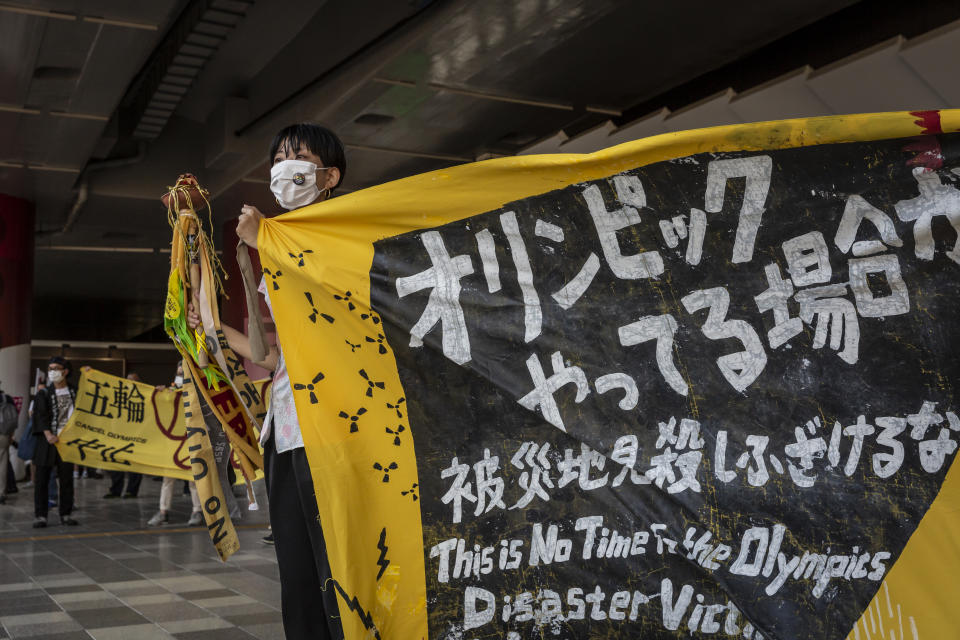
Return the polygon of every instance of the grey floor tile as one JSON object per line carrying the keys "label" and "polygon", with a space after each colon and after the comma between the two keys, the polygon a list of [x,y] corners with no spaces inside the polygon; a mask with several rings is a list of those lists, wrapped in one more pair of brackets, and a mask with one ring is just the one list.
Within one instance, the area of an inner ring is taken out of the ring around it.
{"label": "grey floor tile", "polygon": [[212,568],[220,565],[220,561],[210,560],[203,560],[201,561],[197,561],[181,563],[181,567],[184,569],[195,572],[207,568]]}
{"label": "grey floor tile", "polygon": [[105,608],[113,608],[123,606],[122,603],[110,594],[104,594],[104,597],[100,598],[83,600],[73,600],[60,603],[64,610],[71,613],[87,610]]}
{"label": "grey floor tile", "polygon": [[84,629],[117,627],[134,625],[146,623],[146,619],[134,610],[128,607],[122,606],[120,607],[105,607],[87,610],[73,611],[69,614],[83,625]]}
{"label": "grey floor tile", "polygon": [[278,565],[270,563],[264,563],[245,567],[245,569],[251,572],[279,582],[279,572]]}
{"label": "grey floor tile", "polygon": [[233,625],[219,617],[213,616],[204,618],[200,618],[189,620],[173,620],[160,622],[156,623],[169,633],[174,634],[197,631],[228,628],[232,628]]}
{"label": "grey floor tile", "polygon": [[111,582],[104,582],[100,583],[104,589],[115,593],[128,592],[137,589],[142,589],[144,588],[155,589],[159,587],[152,581],[147,579],[140,578],[134,580]]}
{"label": "grey floor tile", "polygon": [[176,564],[161,560],[155,557],[144,557],[125,560],[121,561],[122,565],[129,569],[142,574],[155,573],[166,571],[181,571],[182,569]]}
{"label": "grey floor tile", "polygon": [[38,635],[27,636],[32,640],[90,640],[91,636],[85,631],[81,630],[72,631],[45,633]]}
{"label": "grey floor tile", "polygon": [[266,612],[274,612],[278,610],[262,603],[256,602],[251,604],[247,604],[226,606],[219,606],[205,607],[211,612],[221,617],[225,618],[230,616]]}
{"label": "grey floor tile", "polygon": [[147,584],[128,589],[114,589],[110,591],[122,599],[130,597],[170,594],[171,592],[159,585],[150,582]]}
{"label": "grey floor tile", "polygon": [[219,629],[180,633],[174,635],[178,640],[247,640],[255,637],[250,634],[240,629],[234,628]]}
{"label": "grey floor tile", "polygon": [[246,631],[260,640],[285,640],[286,636],[281,621],[276,623],[253,625],[248,625],[241,627]]}
{"label": "grey floor tile", "polygon": [[103,589],[99,584],[80,584],[79,585],[69,586],[54,586],[44,587],[44,590],[51,595],[69,593],[77,593],[91,591],[102,591]]}
{"label": "grey floor tile", "polygon": [[137,595],[123,594],[121,598],[126,605],[135,607],[141,605],[164,604],[177,602],[182,603],[183,599],[180,595],[164,591],[165,592],[159,593]]}
{"label": "grey floor tile", "polygon": [[130,581],[143,579],[143,575],[125,568],[108,567],[110,568],[95,568],[88,570],[86,575],[94,582],[99,583],[107,583],[125,581]]}
{"label": "grey floor tile", "polygon": [[[87,575],[72,569],[71,572],[35,576],[35,581],[45,588],[51,587],[74,586],[91,584],[95,582]],[[64,563],[64,566],[73,569],[74,568]]]}
{"label": "grey floor tile", "polygon": [[281,622],[281,615],[280,611],[270,611],[268,612],[248,613],[223,616],[228,621],[237,626],[244,627],[254,625],[268,624]]}
{"label": "grey floor tile", "polygon": [[193,601],[208,599],[213,598],[228,597],[238,595],[235,591],[229,589],[219,588],[209,589],[182,592],[180,595],[186,600]]}
{"label": "grey floor tile", "polygon": [[152,581],[160,585],[173,592],[182,593],[193,591],[216,589],[220,588],[220,584],[206,576],[186,574],[181,577],[158,578]]}
{"label": "grey floor tile", "polygon": [[206,575],[240,573],[243,569],[239,567],[236,567],[223,564],[218,564],[216,565],[210,565],[195,569],[194,570],[196,573]]}
{"label": "grey floor tile", "polygon": [[66,613],[59,610],[55,612],[10,615],[0,616],[0,624],[7,628],[26,626],[33,624],[41,624],[70,621],[71,617]]}
{"label": "grey floor tile", "polygon": [[56,602],[62,606],[68,603],[95,601],[101,602],[115,599],[113,595],[108,592],[102,591],[89,591],[74,593],[66,593],[56,594],[52,597]]}
{"label": "grey floor tile", "polygon": [[228,596],[200,599],[193,601],[196,605],[207,609],[214,610],[218,608],[233,606],[243,606],[247,605],[258,604],[255,600],[247,596],[237,594]]}
{"label": "grey floor tile", "polygon": [[104,555],[113,560],[123,560],[137,558],[145,558],[154,557],[148,552],[131,548],[130,550],[116,552],[112,553],[108,551],[103,551]]}
{"label": "grey floor tile", "polygon": [[169,640],[174,637],[158,626],[154,624],[140,624],[136,625],[91,629],[86,630],[96,640]]}
{"label": "grey floor tile", "polygon": [[211,616],[211,612],[183,601],[167,603],[138,605],[134,608],[149,621],[160,623],[173,620],[183,620],[203,618],[207,618]]}
{"label": "grey floor tile", "polygon": [[0,598],[0,602],[5,601],[13,601],[37,597],[47,596],[45,591],[35,583],[30,583],[26,588],[4,592]]}
{"label": "grey floor tile", "polygon": [[73,621],[45,623],[34,624],[22,627],[7,627],[11,640],[18,640],[22,638],[29,638],[33,640],[39,637],[52,636],[74,633],[84,633],[79,624]]}
{"label": "grey floor tile", "polygon": [[57,611],[61,609],[54,600],[39,589],[16,596],[9,594],[4,594],[4,598],[0,598],[0,620],[8,616],[14,616],[30,614],[40,614],[46,612]]}

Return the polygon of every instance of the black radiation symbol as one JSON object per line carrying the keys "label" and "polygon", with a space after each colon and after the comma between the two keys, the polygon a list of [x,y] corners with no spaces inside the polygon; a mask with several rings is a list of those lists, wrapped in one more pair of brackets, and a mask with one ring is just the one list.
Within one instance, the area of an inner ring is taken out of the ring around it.
{"label": "black radiation symbol", "polygon": [[403,418],[403,415],[401,411],[402,406],[405,402],[405,397],[401,397],[394,403],[387,402],[386,405],[387,408],[395,410],[398,418]]}
{"label": "black radiation symbol", "polygon": [[318,372],[318,374],[313,378],[311,382],[307,384],[296,383],[292,386],[296,390],[309,390],[309,397],[311,404],[316,404],[318,401],[315,391],[315,385],[325,378],[323,372]]}
{"label": "black radiation symbol", "polygon": [[361,313],[360,317],[363,320],[370,320],[373,325],[377,325],[381,323],[381,318],[375,314],[371,312],[372,313]]}
{"label": "black radiation symbol", "polygon": [[268,268],[264,268],[263,273],[271,277],[272,281],[272,285],[274,290],[279,290],[279,285],[276,280],[283,275],[281,270],[278,269],[276,272],[271,272]]}
{"label": "black radiation symbol", "polygon": [[322,313],[316,308],[311,292],[303,292],[311,308],[311,312],[308,316],[308,318],[311,322],[316,323],[318,316],[330,323],[334,323],[334,318],[328,314]]}
{"label": "black radiation symbol", "polygon": [[372,398],[374,389],[378,389],[382,390],[386,387],[384,382],[376,381],[370,378],[364,369],[360,369],[358,373],[367,383],[366,396]]}
{"label": "black radiation symbol", "polygon": [[418,500],[418,483],[413,483],[410,489],[405,491],[401,491],[401,495],[405,497],[408,495],[411,495],[413,502]]}
{"label": "black radiation symbol", "polygon": [[403,424],[397,426],[395,430],[389,427],[385,427],[385,432],[388,434],[394,435],[393,444],[396,446],[401,446],[401,441],[400,434],[406,430]]}
{"label": "black radiation symbol", "polygon": [[383,472],[383,477],[382,482],[386,483],[389,482],[389,476],[390,472],[398,468],[398,464],[395,462],[391,462],[387,465],[382,464],[379,462],[374,462],[373,469]]}
{"label": "black radiation symbol", "polygon": [[289,257],[296,261],[298,267],[302,267],[305,265],[304,254],[313,254],[313,250],[306,249],[301,251],[297,254],[291,253],[293,252],[288,252]]}
{"label": "black radiation symbol", "polygon": [[343,296],[336,294],[332,295],[334,299],[345,302],[349,311],[352,311],[356,309],[355,304],[351,301],[352,295],[352,291],[346,291]]}
{"label": "black radiation symbol", "polygon": [[365,341],[369,343],[378,345],[378,352],[382,355],[387,354],[387,349],[384,344],[385,337],[382,333],[377,333],[377,337],[375,338],[369,336],[365,336]]}
{"label": "black radiation symbol", "polygon": [[361,407],[352,414],[342,410],[338,413],[338,417],[348,420],[350,424],[350,433],[355,433],[359,431],[359,423],[360,417],[368,411],[363,407]]}

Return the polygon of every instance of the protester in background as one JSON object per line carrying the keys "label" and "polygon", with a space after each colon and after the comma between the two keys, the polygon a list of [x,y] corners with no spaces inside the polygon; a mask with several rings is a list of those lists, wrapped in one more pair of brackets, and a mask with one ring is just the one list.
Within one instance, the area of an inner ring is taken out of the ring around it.
{"label": "protester in background", "polygon": [[[5,504],[9,477],[8,473],[9,468],[9,449],[12,443],[12,439],[18,425],[19,412],[16,407],[12,397],[0,390],[0,504]],[[13,486],[15,490],[15,477]]]}
{"label": "protester in background", "polygon": [[[32,486],[36,487],[35,482],[36,464],[33,463],[33,457],[40,437],[33,432],[34,420],[34,413],[36,398],[38,394],[46,389],[44,382],[44,375],[38,368],[36,382],[36,392],[31,400],[28,411],[29,418],[21,438],[20,446],[18,450],[18,456],[25,461],[25,465],[29,468],[30,481],[25,484],[26,488]],[[57,478],[57,467],[52,467],[49,472],[48,485],[48,507],[57,506],[58,491]]]}
{"label": "protester in background", "polygon": [[[271,399],[261,436],[271,521],[280,574],[282,614],[286,638],[343,638],[335,590],[329,587],[331,574],[311,476],[283,355],[276,346],[259,365],[274,371]],[[280,131],[271,143],[269,158],[271,165],[271,189],[281,207],[290,210],[325,200],[340,183],[347,167],[342,143],[332,131],[314,124],[294,124]],[[263,216],[255,206],[243,205],[236,232],[244,243],[256,250],[260,222]],[[228,343],[238,356],[252,360],[249,337],[226,325],[221,325]],[[197,311],[188,306],[188,326],[194,330],[201,323]],[[262,280],[259,289],[270,306],[268,289]]]}
{"label": "protester in background", "polygon": [[[125,498],[137,498],[142,478],[142,474],[138,473],[110,470],[109,473],[111,480],[111,485],[108,493],[103,496],[104,499],[113,499],[122,497]],[[134,382],[141,382],[139,375],[134,372],[130,372],[125,378]],[[124,485],[124,479],[126,479],[126,492],[123,491]]]}
{"label": "protester in background", "polygon": [[[157,526],[169,523],[169,512],[171,508],[176,479],[171,477],[164,477],[161,484],[159,511],[147,521],[147,526]],[[192,503],[192,512],[186,526],[197,526],[203,523],[203,517],[201,509],[201,504],[195,482],[189,482],[189,487]],[[179,390],[183,384],[183,375],[182,362],[177,367],[176,377],[169,389]],[[168,387],[159,386],[157,390],[164,390]]]}
{"label": "protester in background", "polygon": [[39,436],[33,460],[36,466],[35,485],[35,515],[34,528],[47,527],[48,493],[51,470],[56,467],[59,487],[59,511],[61,524],[73,526],[79,523],[71,517],[74,499],[72,465],[62,460],[55,446],[58,439],[57,435],[65,426],[74,409],[76,400],[76,388],[68,383],[71,366],[63,357],[55,356],[49,360],[48,371],[49,388],[39,393],[36,398],[34,421],[34,433]]}

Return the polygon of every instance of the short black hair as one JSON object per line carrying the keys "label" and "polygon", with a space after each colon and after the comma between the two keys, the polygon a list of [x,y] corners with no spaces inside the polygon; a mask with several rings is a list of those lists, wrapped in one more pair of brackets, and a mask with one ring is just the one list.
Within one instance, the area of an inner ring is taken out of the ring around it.
{"label": "short black hair", "polygon": [[61,356],[52,356],[49,360],[48,364],[56,364],[61,366],[68,371],[67,377],[73,370],[72,365],[70,361]]}
{"label": "short black hair", "polygon": [[312,123],[299,123],[290,125],[278,132],[271,143],[269,150],[268,164],[272,165],[275,156],[282,143],[286,140],[296,149],[304,146],[322,159],[325,167],[335,167],[339,169],[340,179],[331,191],[335,190],[344,180],[346,172],[346,164],[344,146],[336,134],[328,128]]}

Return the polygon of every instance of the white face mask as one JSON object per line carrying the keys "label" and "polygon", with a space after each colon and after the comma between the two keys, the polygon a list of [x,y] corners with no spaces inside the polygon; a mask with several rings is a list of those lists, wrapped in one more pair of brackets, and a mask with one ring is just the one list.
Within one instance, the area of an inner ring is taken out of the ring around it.
{"label": "white face mask", "polygon": [[178,387],[182,387],[183,383],[183,377],[181,376],[176,376],[174,380],[174,386]]}
{"label": "white face mask", "polygon": [[63,372],[59,370],[49,370],[47,376],[49,383],[54,384],[60,382],[63,378]]}
{"label": "white face mask", "polygon": [[318,166],[311,162],[299,160],[284,160],[271,167],[271,190],[280,205],[287,210],[291,210],[306,206],[314,202],[322,194],[316,183],[316,173],[318,169],[326,169]]}

